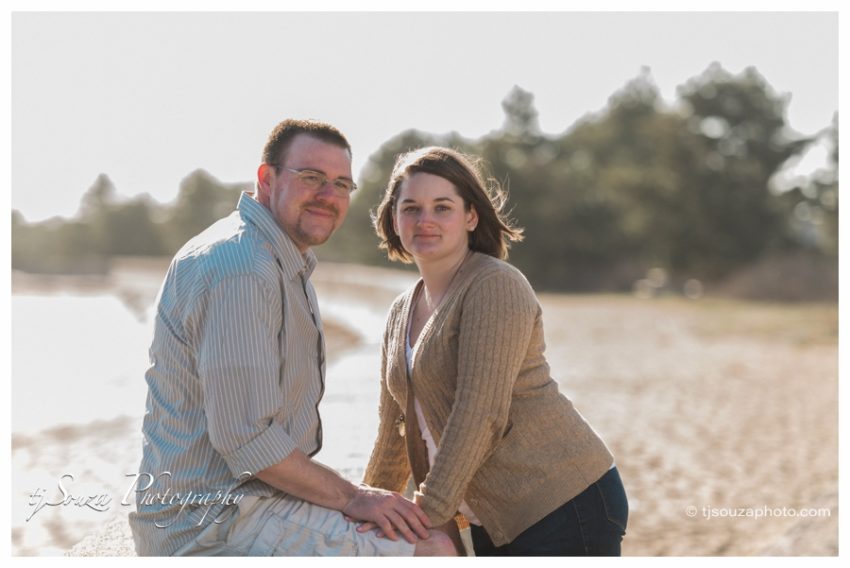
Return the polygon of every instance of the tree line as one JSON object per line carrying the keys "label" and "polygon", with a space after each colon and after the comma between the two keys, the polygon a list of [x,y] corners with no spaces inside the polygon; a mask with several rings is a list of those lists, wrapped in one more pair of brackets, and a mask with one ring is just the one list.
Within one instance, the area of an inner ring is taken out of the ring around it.
{"label": "tree line", "polygon": [[[650,269],[662,269],[674,283],[693,279],[713,283],[769,257],[799,253],[837,263],[838,213],[838,118],[813,137],[794,135],[785,121],[788,99],[775,93],[754,67],[734,76],[715,64],[679,87],[676,103],[666,106],[647,69],[611,96],[603,111],[583,118],[560,135],[542,134],[532,94],[516,86],[503,101],[505,123],[481,139],[469,140],[455,133],[440,135],[409,129],[383,144],[364,165],[346,222],[335,237],[317,250],[321,259],[387,265],[370,224],[370,211],[379,201],[397,154],[424,145],[447,145],[481,157],[486,170],[508,191],[511,215],[525,230],[526,240],[513,246],[510,258],[539,289],[570,291],[626,291]],[[12,214],[12,265],[16,269],[38,272],[85,272],[106,270],[110,258],[117,255],[169,255],[209,224],[233,210],[240,192],[253,184],[223,184],[201,169],[183,179],[175,203],[161,206],[145,196],[122,202],[109,178],[102,174],[84,196],[77,217],[30,224],[15,210]],[[827,169],[779,192],[772,182],[785,163],[822,140],[832,148]]]}

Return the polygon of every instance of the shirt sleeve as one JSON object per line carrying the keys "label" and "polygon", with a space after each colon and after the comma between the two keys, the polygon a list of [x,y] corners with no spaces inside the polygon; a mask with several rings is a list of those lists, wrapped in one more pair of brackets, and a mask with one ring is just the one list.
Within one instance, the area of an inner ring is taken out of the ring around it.
{"label": "shirt sleeve", "polygon": [[223,279],[206,294],[200,320],[197,327],[197,367],[203,390],[203,404],[211,444],[222,456],[235,476],[248,472],[252,475],[285,459],[297,446],[284,427],[285,410],[279,386],[280,372],[284,361],[280,346],[280,334],[282,330],[282,301],[279,289],[274,290],[255,275],[238,275]]}
{"label": "shirt sleeve", "polygon": [[439,442],[439,450],[432,468],[420,488],[423,495],[420,504],[433,523],[438,525],[452,519],[464,497],[469,482],[499,442],[507,426],[514,385],[527,352],[539,306],[531,288],[521,276],[498,272],[475,283],[465,295],[458,335],[457,378],[454,404]]}

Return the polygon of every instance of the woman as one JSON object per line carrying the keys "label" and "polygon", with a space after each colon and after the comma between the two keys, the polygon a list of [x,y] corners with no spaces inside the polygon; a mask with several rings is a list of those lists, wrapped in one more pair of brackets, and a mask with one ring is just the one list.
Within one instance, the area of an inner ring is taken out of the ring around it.
{"label": "woman", "polygon": [[402,492],[411,473],[417,486],[415,498],[435,527],[450,522],[459,511],[470,523],[475,555],[618,555],[628,516],[625,492],[607,446],[559,391],[545,360],[541,310],[532,288],[520,272],[505,262],[509,241],[520,240],[522,232],[502,214],[506,196],[494,183],[490,189],[469,157],[449,149],[429,146],[398,158],[382,202],[375,213],[375,226],[390,259],[416,263],[422,279],[394,302],[389,314],[383,343],[379,434],[364,478],[365,483]]}

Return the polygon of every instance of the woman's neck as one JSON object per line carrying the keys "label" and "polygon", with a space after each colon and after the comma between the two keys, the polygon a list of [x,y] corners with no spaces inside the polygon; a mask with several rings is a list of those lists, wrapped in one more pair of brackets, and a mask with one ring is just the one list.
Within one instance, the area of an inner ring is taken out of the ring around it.
{"label": "woman's neck", "polygon": [[442,299],[451,285],[461,266],[472,251],[465,248],[454,254],[433,262],[417,264],[421,276],[423,280],[425,300],[427,305],[433,309]]}

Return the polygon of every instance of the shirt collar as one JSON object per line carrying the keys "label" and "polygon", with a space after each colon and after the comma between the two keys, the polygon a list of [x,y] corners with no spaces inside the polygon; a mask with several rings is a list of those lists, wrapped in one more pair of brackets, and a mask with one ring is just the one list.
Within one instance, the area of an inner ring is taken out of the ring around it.
{"label": "shirt collar", "polygon": [[246,192],[242,192],[236,208],[243,220],[256,226],[270,245],[271,251],[277,259],[286,277],[292,279],[297,275],[309,278],[317,263],[315,253],[310,249],[302,255],[289,236],[280,227],[269,210]]}

